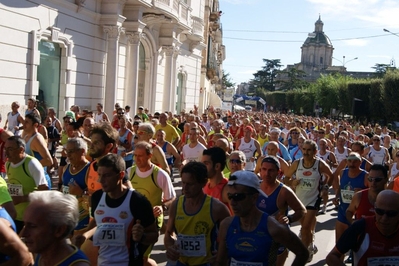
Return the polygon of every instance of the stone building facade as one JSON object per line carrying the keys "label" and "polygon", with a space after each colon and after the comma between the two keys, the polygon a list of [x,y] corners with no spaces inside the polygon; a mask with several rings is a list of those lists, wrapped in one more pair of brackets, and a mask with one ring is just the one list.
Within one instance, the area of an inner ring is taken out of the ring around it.
{"label": "stone building facade", "polygon": [[116,102],[122,105],[130,105],[134,111],[140,105],[149,108],[150,112],[161,111],[179,112],[183,109],[192,109],[196,104],[202,112],[209,104],[221,74],[222,61],[225,57],[225,49],[222,43],[222,38],[218,0],[48,0],[3,0],[0,4],[0,68],[3,72],[0,76],[0,112],[4,116],[10,109],[11,101],[19,101],[23,106],[28,98],[34,97],[40,102],[41,108],[55,107],[61,116],[73,104],[92,110],[96,107],[97,103],[102,103],[106,112],[111,114]]}

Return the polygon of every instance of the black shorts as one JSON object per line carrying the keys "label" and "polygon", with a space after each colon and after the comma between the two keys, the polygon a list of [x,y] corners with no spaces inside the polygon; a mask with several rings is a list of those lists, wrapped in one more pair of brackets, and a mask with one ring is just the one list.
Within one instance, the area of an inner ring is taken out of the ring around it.
{"label": "black shorts", "polygon": [[322,201],[322,198],[319,196],[318,196],[316,201],[314,205],[313,206],[311,205],[306,206],[306,209],[309,210],[315,210],[319,211],[320,210],[320,206]]}

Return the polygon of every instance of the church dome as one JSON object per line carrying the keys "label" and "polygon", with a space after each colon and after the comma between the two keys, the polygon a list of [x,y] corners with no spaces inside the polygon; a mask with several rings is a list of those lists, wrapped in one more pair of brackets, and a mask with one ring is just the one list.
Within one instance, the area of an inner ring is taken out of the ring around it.
{"label": "church dome", "polygon": [[309,34],[308,38],[305,40],[304,45],[304,46],[311,45],[315,45],[319,44],[323,45],[332,46],[331,40],[329,38],[323,31],[323,27],[324,23],[321,21],[321,17],[319,15],[319,19],[318,19],[315,24],[315,28],[314,32]]}

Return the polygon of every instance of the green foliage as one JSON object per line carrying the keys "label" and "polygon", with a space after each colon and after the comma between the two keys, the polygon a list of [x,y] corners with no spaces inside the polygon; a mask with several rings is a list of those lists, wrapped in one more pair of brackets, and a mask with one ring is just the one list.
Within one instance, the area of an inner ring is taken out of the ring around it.
{"label": "green foliage", "polygon": [[262,67],[262,70],[260,70],[253,74],[254,78],[251,82],[252,86],[251,86],[250,90],[255,90],[255,88],[263,88],[269,91],[275,91],[275,79],[277,74],[282,66],[280,62],[280,59],[263,59],[264,64],[266,65]]}
{"label": "green foliage", "polygon": [[386,111],[387,118],[390,122],[392,120],[396,121],[399,120],[399,110],[398,106],[399,92],[399,71],[397,70],[393,70],[391,71],[387,71],[383,79],[383,95],[384,103],[387,113]]}
{"label": "green foliage", "polygon": [[229,73],[226,73],[223,69],[222,83],[223,89],[229,88],[231,87],[235,87],[235,83],[232,80]]}
{"label": "green foliage", "polygon": [[376,75],[376,77],[382,78],[385,74],[387,71],[387,69],[391,66],[388,64],[382,64],[376,63],[374,67],[370,67],[373,69],[375,69]]}
{"label": "green foliage", "polygon": [[386,114],[385,110],[384,99],[383,84],[381,79],[372,79],[374,80],[370,80],[370,96],[369,94],[370,103],[369,108],[370,106],[370,118],[373,120],[378,120],[382,119],[386,120]]}
{"label": "green foliage", "polygon": [[326,115],[329,114],[331,109],[338,109],[342,110],[339,105],[340,101],[340,90],[346,87],[346,78],[339,74],[333,75],[323,75],[316,81],[315,90],[316,98],[316,102],[320,108],[321,107],[323,111],[322,115]]}
{"label": "green foliage", "polygon": [[256,88],[256,94],[266,100],[267,104],[274,107],[278,110],[287,109],[299,114],[302,107],[303,114],[309,115],[314,113],[314,107],[317,105],[323,109],[322,115],[329,115],[331,109],[339,110],[341,114],[352,114],[353,98],[361,99],[365,103],[366,119],[377,121],[381,120],[390,121],[399,121],[399,108],[398,104],[399,94],[399,70],[395,69],[388,69],[383,78],[365,79],[356,79],[338,74],[322,76],[314,83],[300,89],[291,90],[287,92],[280,91],[270,92],[262,88]]}
{"label": "green foliage", "polygon": [[353,109],[353,100],[354,98],[362,100],[364,103],[365,108],[364,112],[367,118],[368,117],[370,116],[370,107],[369,109],[370,103],[370,99],[369,97],[371,89],[371,85],[369,80],[355,80],[348,82],[348,86],[347,93],[348,99],[352,101],[351,105]]}
{"label": "green foliage", "polygon": [[293,67],[291,69],[285,70],[279,72],[279,77],[278,84],[280,85],[280,89],[286,91],[292,90],[295,89],[300,89],[309,85],[309,83],[308,82],[303,80],[303,77],[306,76],[306,72],[297,69]]}

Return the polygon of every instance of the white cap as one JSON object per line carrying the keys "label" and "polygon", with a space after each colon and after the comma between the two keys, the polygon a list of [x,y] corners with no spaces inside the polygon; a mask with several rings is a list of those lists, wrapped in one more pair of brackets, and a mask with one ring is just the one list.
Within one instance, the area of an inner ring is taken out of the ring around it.
{"label": "white cap", "polygon": [[279,129],[274,127],[270,129],[269,133],[278,133],[280,136],[281,130]]}
{"label": "white cap", "polygon": [[243,170],[241,170],[233,173],[230,177],[229,182],[228,180],[228,185],[235,185],[233,184],[248,186],[246,187],[251,187],[255,189],[263,196],[267,198],[268,196],[262,191],[260,187],[260,183],[263,181],[259,179],[257,175],[252,172]]}

